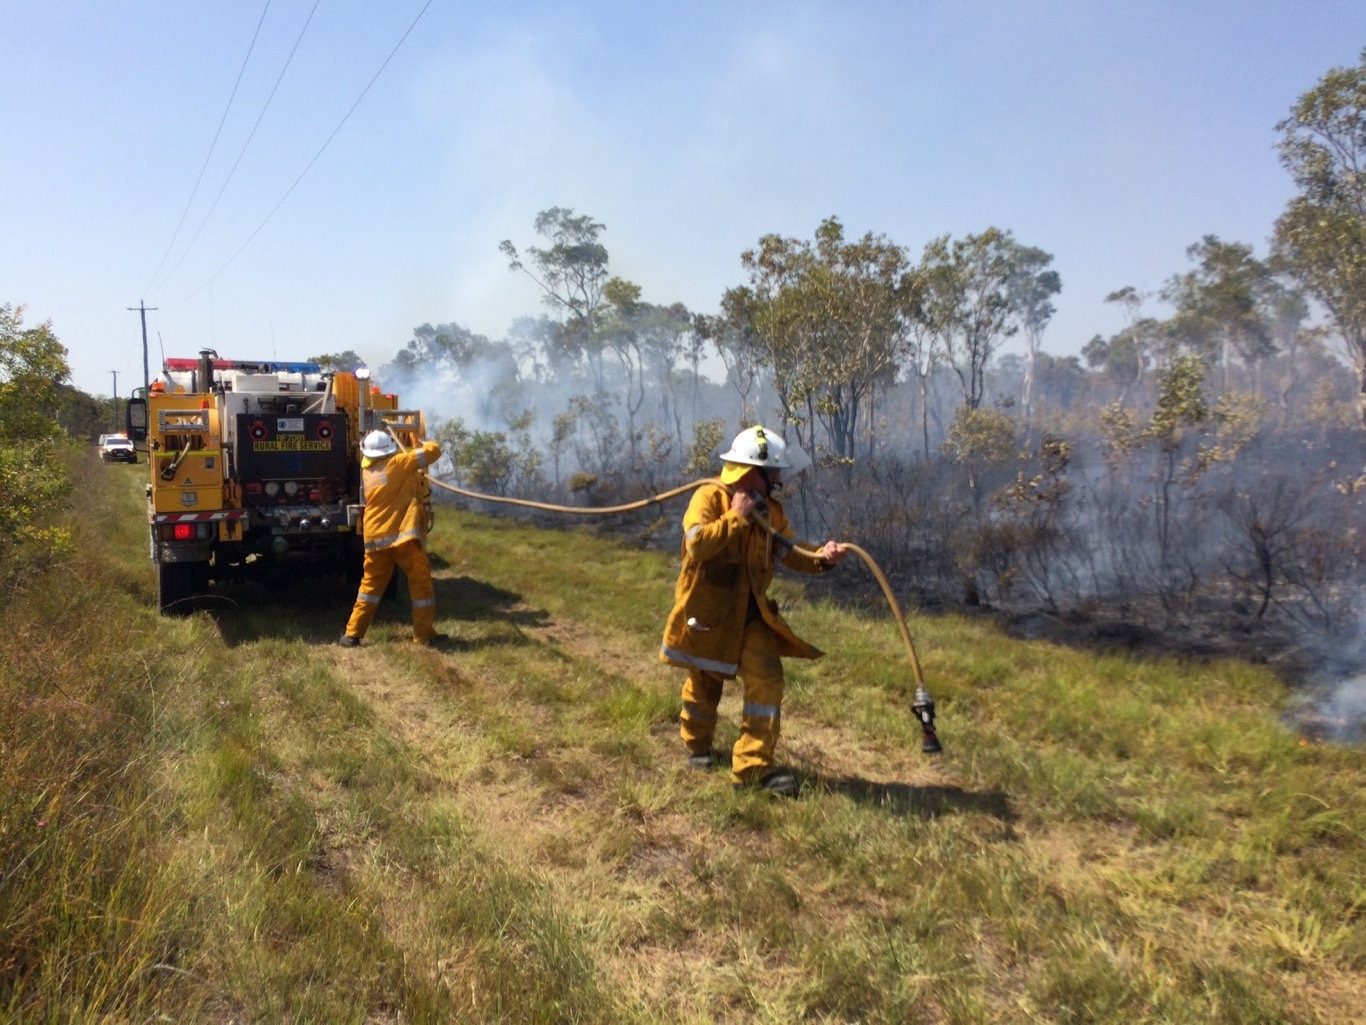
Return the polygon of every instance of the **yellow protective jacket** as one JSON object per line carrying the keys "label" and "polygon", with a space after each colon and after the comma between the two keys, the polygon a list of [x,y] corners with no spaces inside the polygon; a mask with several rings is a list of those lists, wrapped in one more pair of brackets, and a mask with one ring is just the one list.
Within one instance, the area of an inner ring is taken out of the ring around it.
{"label": "yellow protective jacket", "polygon": [[367,552],[391,547],[412,539],[425,542],[427,526],[427,511],[421,492],[421,470],[438,460],[442,450],[436,441],[426,441],[420,447],[378,459],[366,458],[362,460],[362,478],[365,507],[363,523],[364,547]]}
{"label": "yellow protective jacket", "polygon": [[[829,568],[815,550],[779,544],[759,523],[749,523],[730,508],[731,489],[719,481],[698,487],[683,519],[682,567],[676,586],[675,604],[666,623],[660,655],[662,661],[685,668],[697,668],[728,676],[736,675],[751,594],[762,618],[777,636],[779,655],[817,659],[824,653],[795,635],[766,594],[775,572],[775,555],[792,570],[817,574]],[[775,532],[789,540],[794,535],[780,503],[773,499],[768,500],[768,519]]]}

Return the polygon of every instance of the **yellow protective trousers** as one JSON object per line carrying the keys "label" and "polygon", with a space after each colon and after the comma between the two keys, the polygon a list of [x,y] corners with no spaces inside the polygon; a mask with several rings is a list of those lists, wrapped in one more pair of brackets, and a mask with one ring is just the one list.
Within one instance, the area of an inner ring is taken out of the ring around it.
{"label": "yellow protective trousers", "polygon": [[422,541],[414,539],[389,547],[366,551],[364,558],[363,575],[356,601],[345,631],[350,637],[363,638],[378,609],[379,603],[396,567],[405,573],[412,606],[413,641],[425,644],[435,637],[435,592],[429,564]]}
{"label": "yellow protective trousers", "polygon": [[[780,727],[785,681],[775,633],[761,618],[745,626],[737,676],[741,680],[743,705],[739,735],[732,749],[731,780],[736,783],[756,782],[772,771]],[[711,752],[724,679],[720,674],[694,668],[689,670],[682,692],[682,711],[680,715],[680,737],[691,755]]]}

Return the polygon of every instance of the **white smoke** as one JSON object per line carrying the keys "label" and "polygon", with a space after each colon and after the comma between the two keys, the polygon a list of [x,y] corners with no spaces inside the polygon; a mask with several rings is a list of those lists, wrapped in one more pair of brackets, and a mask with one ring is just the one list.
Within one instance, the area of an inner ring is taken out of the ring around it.
{"label": "white smoke", "polygon": [[1325,688],[1311,699],[1309,706],[1311,711],[1309,716],[1321,739],[1344,743],[1359,743],[1366,738],[1366,676],[1356,676]]}

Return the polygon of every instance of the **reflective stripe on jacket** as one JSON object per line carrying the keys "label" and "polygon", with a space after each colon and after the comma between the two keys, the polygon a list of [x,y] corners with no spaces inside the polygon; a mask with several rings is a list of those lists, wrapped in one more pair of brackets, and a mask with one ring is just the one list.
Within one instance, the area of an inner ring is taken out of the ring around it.
{"label": "reflective stripe on jacket", "polygon": [[367,459],[363,461],[362,477],[365,506],[363,525],[365,551],[371,551],[391,547],[412,539],[425,541],[426,510],[419,494],[420,470],[433,464],[441,455],[440,445],[434,441],[427,441],[419,448],[397,453],[382,459]]}
{"label": "reflective stripe on jacket", "polygon": [[[775,570],[774,553],[784,551],[758,523],[748,523],[730,508],[731,489],[717,481],[696,489],[683,520],[682,566],[677,583],[674,606],[667,620],[659,656],[662,661],[686,668],[698,668],[731,677],[736,674],[751,595],[761,617],[777,636],[779,655],[815,659],[824,653],[795,635],[766,594]],[[815,550],[793,546],[783,557],[784,564],[797,572],[820,573],[828,568]],[[775,531],[786,539],[794,536],[780,502],[768,499],[768,519]]]}

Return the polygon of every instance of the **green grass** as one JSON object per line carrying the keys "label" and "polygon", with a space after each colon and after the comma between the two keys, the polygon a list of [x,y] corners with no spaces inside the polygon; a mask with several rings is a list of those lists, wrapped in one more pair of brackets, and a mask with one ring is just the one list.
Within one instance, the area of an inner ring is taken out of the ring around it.
{"label": "green grass", "polygon": [[[979,620],[911,615],[910,627],[938,708],[944,756],[921,755],[907,656],[889,618],[856,616],[789,578],[778,590],[791,621],[828,656],[790,664],[781,753],[803,780],[795,803],[732,792],[724,773],[694,774],[682,766],[675,722],[680,674],[655,658],[676,572],[673,557],[606,542],[575,523],[554,531],[443,509],[432,541],[444,651],[411,646],[404,600],[387,601],[361,649],[333,646],[353,597],[339,581],[311,581],[281,595],[239,586],[187,620],[156,617],[141,507],[144,467],[92,467],[76,500],[77,553],[69,564],[31,577],[7,600],[0,656],[0,1019],[30,1021],[550,1022],[1330,1023],[1366,1021],[1366,803],[1362,749],[1300,743],[1278,717],[1289,695],[1266,670],[1230,662],[1135,661],[1010,640]],[[719,739],[733,739],[739,702],[728,687]]]}

